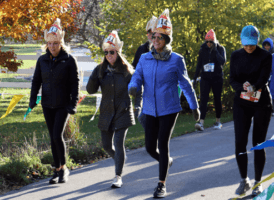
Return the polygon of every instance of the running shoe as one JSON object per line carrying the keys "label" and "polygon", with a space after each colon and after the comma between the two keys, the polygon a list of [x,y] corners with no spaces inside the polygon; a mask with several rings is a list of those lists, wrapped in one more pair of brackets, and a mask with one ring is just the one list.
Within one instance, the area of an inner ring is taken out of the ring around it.
{"label": "running shoe", "polygon": [[222,128],[222,124],[220,122],[216,122],[214,125],[214,129],[221,129]]}
{"label": "running shoe", "polygon": [[68,181],[68,177],[70,173],[67,167],[66,166],[64,170],[63,167],[61,170],[60,168],[59,174],[59,178],[58,183],[66,183]]}
{"label": "running shoe", "polygon": [[55,169],[53,176],[49,181],[49,184],[57,184],[59,179],[59,171],[56,171]]}
{"label": "running shoe", "polygon": [[154,198],[164,198],[166,195],[166,188],[165,184],[164,184],[160,182],[159,182],[157,187],[155,188],[154,193]]}
{"label": "running shoe", "polygon": [[[255,188],[252,192],[252,196],[256,196],[263,192],[262,184],[261,184]],[[258,183],[260,182],[255,181],[254,186]]]}
{"label": "running shoe", "polygon": [[123,185],[121,176],[116,175],[116,176],[113,181],[111,187],[114,188],[121,188],[122,184]]}
{"label": "running shoe", "polygon": [[195,125],[195,129],[200,130],[198,131],[203,131],[204,129],[203,124],[201,122],[197,122]]}
{"label": "running shoe", "polygon": [[251,184],[249,178],[245,179],[243,179],[240,183],[240,184],[235,193],[238,195],[241,195],[245,193],[249,190],[250,190],[251,186]]}

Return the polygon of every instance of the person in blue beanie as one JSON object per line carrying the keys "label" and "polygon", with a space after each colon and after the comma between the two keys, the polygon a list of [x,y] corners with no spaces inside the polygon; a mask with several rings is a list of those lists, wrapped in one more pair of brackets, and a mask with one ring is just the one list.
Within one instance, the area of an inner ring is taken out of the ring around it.
{"label": "person in blue beanie", "polygon": [[[272,55],[272,69],[270,74],[269,83],[270,92],[272,97],[272,106],[274,103],[274,77],[272,78],[274,70],[274,55],[273,42],[271,38],[268,38],[264,40],[262,44],[263,49],[264,49],[271,53]],[[274,116],[274,109],[272,109],[272,116]]]}
{"label": "person in blue beanie", "polygon": [[[271,54],[258,46],[259,36],[259,30],[254,26],[249,25],[243,28],[241,34],[241,40],[243,48],[237,50],[232,53],[230,63],[230,83],[235,91],[235,94],[233,108],[233,115],[235,135],[235,151],[236,159],[241,177],[242,179],[239,186],[236,191],[236,194],[240,195],[245,193],[251,189],[251,183],[247,175],[248,157],[246,148],[248,141],[248,136],[252,121],[253,121],[253,128],[252,145],[255,146],[265,141],[268,128],[271,117],[272,102],[268,86],[268,80],[271,72],[272,58]],[[261,179],[266,159],[265,150],[254,150],[255,185],[261,181]],[[261,184],[252,191],[252,195],[255,196],[264,191]]]}
{"label": "person in blue beanie", "polygon": [[147,152],[155,159],[159,162],[159,181],[157,186],[154,191],[154,197],[157,198],[166,196],[166,182],[168,171],[174,160],[170,157],[169,150],[169,142],[179,113],[182,109],[180,103],[178,92],[178,83],[191,107],[195,120],[198,121],[200,117],[200,113],[197,100],[196,95],[189,78],[183,56],[176,53],[172,52],[171,44],[172,40],[172,25],[169,16],[169,12],[167,8],[157,20],[157,24],[153,31],[152,39],[153,41],[153,46],[151,51],[142,55],[137,65],[136,70],[128,86],[129,94],[135,96],[142,85],[144,85],[143,102],[143,112],[146,116],[145,125],[145,144]]}

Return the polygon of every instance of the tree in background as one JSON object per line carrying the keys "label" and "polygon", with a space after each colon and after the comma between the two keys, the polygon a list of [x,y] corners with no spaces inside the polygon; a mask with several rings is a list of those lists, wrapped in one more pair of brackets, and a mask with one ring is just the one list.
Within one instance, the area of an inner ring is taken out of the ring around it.
{"label": "tree in background", "polygon": [[[70,41],[72,37],[78,31],[79,27],[80,19],[77,18],[77,14],[81,11],[81,0],[11,0],[0,0],[0,42],[4,45],[4,38],[12,38],[15,42],[19,42],[24,43],[27,39],[30,34],[33,39],[42,42],[44,34],[44,30],[49,28],[57,18],[60,18],[62,23],[62,28],[66,31],[65,38],[66,42]],[[16,60],[16,56],[13,51],[5,52],[0,52],[0,63],[1,67],[5,68],[9,71],[16,72],[18,68],[21,64]]]}
{"label": "tree in background", "polygon": [[76,42],[83,44],[84,44],[86,47],[85,42],[93,43],[97,46],[101,46],[102,44],[103,38],[100,34],[102,31],[102,27],[100,27],[100,22],[103,18],[102,12],[101,11],[100,4],[104,2],[104,0],[82,0],[81,5],[83,7],[82,11],[78,14],[78,18],[82,19],[81,20],[80,24],[79,29],[76,36]]}
{"label": "tree in background", "polygon": [[[247,0],[186,0],[182,1],[172,0],[161,1],[153,0],[120,0],[116,1],[106,0],[101,6],[104,17],[99,26],[105,29],[101,29],[103,37],[108,35],[111,30],[118,30],[119,36],[124,43],[123,51],[129,61],[133,60],[136,50],[146,39],[146,24],[152,15],[159,16],[166,7],[170,10],[170,16],[173,26],[173,39],[172,46],[174,51],[181,54],[185,57],[190,78],[192,78],[195,72],[197,61],[198,52],[202,43],[203,43],[206,32],[213,28],[216,33],[217,39],[226,48],[227,54],[227,62],[224,68],[224,82],[223,103],[227,108],[231,108],[232,104],[233,92],[229,82],[229,63],[231,52],[241,47],[240,34],[243,27],[247,25],[255,25],[259,30],[261,34],[261,39],[273,33],[273,21],[272,8],[274,4],[272,0],[263,0],[259,1]],[[98,55],[104,55],[100,48],[101,47],[91,43],[89,47],[91,49],[93,58]]]}

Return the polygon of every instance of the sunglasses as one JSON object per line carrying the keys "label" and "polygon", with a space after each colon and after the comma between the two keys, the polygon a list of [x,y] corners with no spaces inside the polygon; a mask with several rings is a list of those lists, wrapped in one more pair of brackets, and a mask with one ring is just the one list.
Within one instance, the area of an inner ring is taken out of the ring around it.
{"label": "sunglasses", "polygon": [[107,55],[108,55],[109,52],[111,55],[114,55],[115,52],[113,51],[104,51],[104,54]]}
{"label": "sunglasses", "polygon": [[153,36],[151,37],[153,41],[154,39],[158,38],[156,39],[161,40],[165,39],[161,36]]}
{"label": "sunglasses", "polygon": [[213,44],[213,41],[206,41],[206,43],[210,43]]}

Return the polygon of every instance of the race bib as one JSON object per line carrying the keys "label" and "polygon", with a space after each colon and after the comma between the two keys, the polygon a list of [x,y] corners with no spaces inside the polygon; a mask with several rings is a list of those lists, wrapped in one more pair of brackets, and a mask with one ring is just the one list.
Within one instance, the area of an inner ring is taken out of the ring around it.
{"label": "race bib", "polygon": [[255,92],[254,93],[251,97],[247,96],[246,93],[247,92],[241,92],[240,98],[253,102],[258,102],[261,96],[261,92],[262,90],[261,89]]}
{"label": "race bib", "polygon": [[204,72],[214,72],[214,63],[209,63],[205,65],[204,66]]}

